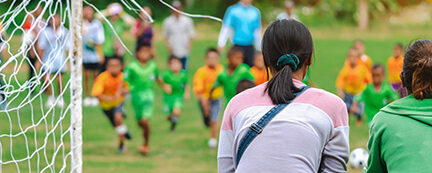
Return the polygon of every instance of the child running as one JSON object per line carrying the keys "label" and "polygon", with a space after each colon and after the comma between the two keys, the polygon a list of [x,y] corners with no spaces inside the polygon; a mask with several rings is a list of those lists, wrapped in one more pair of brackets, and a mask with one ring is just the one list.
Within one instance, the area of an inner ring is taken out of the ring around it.
{"label": "child running", "polygon": [[367,85],[366,89],[359,95],[355,99],[351,108],[351,112],[360,112],[358,109],[358,103],[364,103],[364,111],[367,117],[367,123],[369,124],[373,118],[379,111],[383,107],[399,98],[397,94],[388,83],[384,82],[385,74],[384,66],[380,64],[375,64],[372,69],[372,79],[373,83]]}
{"label": "child running", "polygon": [[132,105],[135,112],[135,116],[139,126],[143,129],[142,130],[144,141],[143,145],[138,150],[143,154],[148,154],[149,152],[150,124],[149,120],[153,117],[153,113],[154,91],[153,90],[154,84],[157,83],[163,87],[167,93],[170,93],[171,88],[167,85],[165,85],[159,77],[159,73],[156,64],[151,59],[151,48],[147,45],[142,45],[137,48],[136,56],[137,60],[132,61],[124,70],[124,80],[129,83],[130,88]]}
{"label": "child running", "polygon": [[198,69],[195,74],[193,80],[193,90],[199,101],[199,103],[203,117],[204,123],[207,127],[210,127],[210,138],[207,145],[211,148],[216,148],[217,146],[218,125],[219,119],[219,115],[221,107],[221,99],[223,92],[221,87],[216,88],[210,96],[210,92],[216,80],[219,73],[223,70],[223,66],[219,64],[219,52],[215,48],[211,48],[206,51],[205,62],[206,64]]}
{"label": "child running", "polygon": [[269,76],[267,75],[267,71],[265,67],[263,56],[261,52],[258,52],[255,54],[254,65],[251,69],[251,72],[253,76],[255,79],[255,81],[254,81],[256,85],[259,85],[268,81]]}
{"label": "child running", "polygon": [[[357,56],[358,54],[357,50],[353,49],[348,50],[347,58],[348,66],[344,66],[344,67],[340,72],[336,82],[338,96],[343,99],[348,109],[348,110],[352,110],[352,105],[355,95],[359,94],[365,89],[367,84],[371,81],[371,77],[366,67],[357,63],[359,57]],[[361,112],[352,112],[357,118],[357,125],[360,125],[362,121],[361,119],[362,111],[361,104],[357,110]]]}
{"label": "child running", "polygon": [[228,63],[227,68],[222,71],[218,76],[213,88],[218,88],[216,87],[222,86],[224,91],[225,98],[227,103],[234,97],[236,93],[236,89],[238,82],[244,79],[248,79],[249,80],[254,81],[254,78],[250,72],[250,69],[248,65],[242,63],[243,61],[243,52],[240,48],[234,47],[232,47],[228,52],[227,56],[228,60]]}
{"label": "child running", "polygon": [[391,56],[388,60],[387,65],[389,74],[389,78],[388,79],[394,90],[398,92],[400,96],[401,97],[405,97],[407,94],[406,89],[402,88],[402,83],[400,75],[402,71],[404,58],[403,57],[403,45],[401,44],[396,44],[393,49],[393,56]]}
{"label": "child running", "polygon": [[124,102],[124,96],[128,92],[126,84],[123,79],[122,69],[123,67],[121,59],[117,58],[111,58],[107,64],[107,70],[99,75],[96,79],[93,86],[92,92],[92,96],[99,98],[100,106],[107,117],[115,128],[119,138],[119,151],[123,153],[126,152],[126,148],[124,144],[125,139],[131,139],[127,129],[127,126],[122,123],[125,117],[124,108],[123,110]]}
{"label": "child running", "polygon": [[169,70],[167,70],[162,74],[162,78],[163,82],[171,87],[171,93],[164,92],[164,112],[167,116],[168,120],[172,123],[170,128],[171,132],[175,131],[176,124],[181,113],[181,109],[183,108],[183,98],[188,99],[190,98],[189,88],[187,84],[188,79],[187,76],[187,72],[184,70],[182,70],[182,61],[172,55],[169,59]]}

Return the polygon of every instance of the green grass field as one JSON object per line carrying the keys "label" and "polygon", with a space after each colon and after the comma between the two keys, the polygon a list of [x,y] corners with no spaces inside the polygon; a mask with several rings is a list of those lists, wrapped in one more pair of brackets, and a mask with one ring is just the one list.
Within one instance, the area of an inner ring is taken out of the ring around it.
{"label": "green grass field", "polygon": [[[142,141],[140,131],[133,117],[133,112],[130,102],[126,102],[126,113],[128,117],[126,122],[133,136],[132,140],[127,143],[128,152],[124,155],[117,152],[117,139],[114,131],[100,109],[96,107],[84,107],[83,112],[83,166],[84,172],[100,173],[115,172],[217,172],[217,150],[208,148],[206,143],[210,132],[203,125],[196,98],[185,101],[185,105],[179,123],[177,131],[173,133],[169,133],[169,124],[162,113],[162,92],[160,88],[155,88],[156,92],[155,109],[155,114],[151,122],[152,127],[150,147],[151,153],[147,156],[140,155],[137,150]],[[399,27],[377,28],[367,32],[360,32],[353,28],[338,27],[334,28],[311,28],[314,38],[315,50],[313,64],[311,70],[311,78],[318,86],[328,91],[335,92],[335,80],[344,60],[346,52],[351,46],[353,40],[360,38],[365,40],[368,55],[377,63],[385,63],[387,58],[392,54],[392,48],[395,43],[400,42],[407,44],[413,39],[424,38],[430,38],[428,28],[407,28]],[[51,114],[42,121],[40,127],[33,128],[24,136],[13,138],[12,146],[8,137],[0,137],[0,160],[5,161],[24,158],[28,155],[26,146],[29,146],[30,155],[34,150],[34,146],[40,146],[46,134],[46,129],[54,129],[53,122],[57,122],[61,117],[59,113]],[[13,125],[13,134],[20,132],[20,124],[24,128],[32,125],[31,112],[35,115],[35,121],[39,120],[41,109],[40,98],[45,99],[45,97],[38,97],[31,106],[27,106],[15,111],[0,114],[0,134],[10,134],[10,121]],[[198,35],[194,41],[189,63],[189,76],[191,80],[196,69],[203,64],[203,56],[207,48],[216,46],[217,33],[218,25],[199,25],[197,29]],[[350,144],[352,149],[360,147],[366,148],[368,136],[368,130],[366,126],[357,127],[350,121]],[[64,115],[63,127],[57,127],[54,134],[47,138],[47,148],[58,147],[58,141],[63,139],[66,146],[59,148],[68,152],[69,136],[60,137],[61,132],[66,130],[69,123],[69,115]],[[156,61],[160,69],[166,69],[167,52],[166,47],[159,33],[156,41],[157,53]],[[46,165],[44,153],[51,154],[53,149],[43,150],[29,162],[25,161],[19,164],[20,170],[24,172],[28,171],[29,165],[35,172],[37,161],[42,165]],[[15,164],[9,164],[0,166],[5,172],[18,172]],[[55,164],[56,172],[61,169],[61,164],[62,151],[59,155],[55,157]],[[25,68],[18,76],[17,81],[24,82],[27,74]],[[125,37],[126,44],[133,51],[134,43],[131,38]],[[29,100],[25,91],[19,95],[19,100]],[[7,69],[1,73],[10,74],[12,69]],[[19,101],[10,104],[14,106],[19,105]],[[131,60],[133,56],[127,56],[127,61]],[[358,170],[350,170],[350,172],[361,172]],[[33,137],[37,132],[37,140]],[[221,59],[225,62],[224,54]],[[53,110],[57,113],[62,110]],[[13,42],[18,43],[18,39]],[[12,149],[13,154],[9,154]],[[39,162],[36,158],[40,158]]]}

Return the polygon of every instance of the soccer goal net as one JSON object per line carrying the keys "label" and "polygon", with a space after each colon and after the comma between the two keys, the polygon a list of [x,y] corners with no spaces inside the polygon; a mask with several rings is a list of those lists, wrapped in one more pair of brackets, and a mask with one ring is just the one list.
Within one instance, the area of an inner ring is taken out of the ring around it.
{"label": "soccer goal net", "polygon": [[29,0],[15,1],[0,0],[0,53],[0,172],[81,172],[81,148],[82,144],[81,129],[81,60],[80,51],[82,47],[80,32],[82,4],[81,0],[44,0],[33,2]]}

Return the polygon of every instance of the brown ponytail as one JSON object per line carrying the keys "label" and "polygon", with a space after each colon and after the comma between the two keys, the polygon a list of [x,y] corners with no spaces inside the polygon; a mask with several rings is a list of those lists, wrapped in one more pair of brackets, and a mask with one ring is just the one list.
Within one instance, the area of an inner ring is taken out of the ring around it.
{"label": "brown ponytail", "polygon": [[402,75],[403,79],[403,84],[408,90],[416,99],[421,100],[425,99],[432,98],[432,40],[420,40],[417,41],[409,47],[405,55],[403,71]]}

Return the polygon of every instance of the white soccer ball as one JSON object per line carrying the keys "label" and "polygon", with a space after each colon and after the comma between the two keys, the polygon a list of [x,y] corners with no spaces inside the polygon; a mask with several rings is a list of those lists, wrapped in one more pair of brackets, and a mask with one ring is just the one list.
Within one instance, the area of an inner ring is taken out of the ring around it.
{"label": "white soccer ball", "polygon": [[356,169],[358,168],[362,168],[367,165],[367,163],[369,155],[367,151],[362,148],[357,148],[352,151],[350,155],[349,160],[351,167]]}

